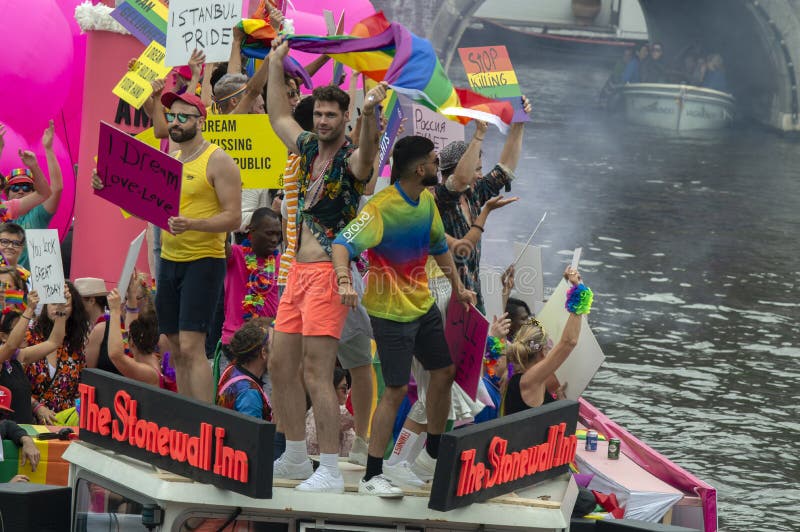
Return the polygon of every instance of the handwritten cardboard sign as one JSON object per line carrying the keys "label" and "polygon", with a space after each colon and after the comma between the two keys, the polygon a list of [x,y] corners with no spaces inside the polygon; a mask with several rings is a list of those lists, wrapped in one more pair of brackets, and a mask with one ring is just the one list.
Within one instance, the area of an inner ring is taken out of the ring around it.
{"label": "handwritten cardboard sign", "polygon": [[116,95],[137,109],[142,106],[152,93],[151,81],[164,77],[171,71],[171,67],[167,67],[164,63],[165,57],[165,48],[154,40],[140,56],[135,63],[132,70],[128,71],[112,91]]}
{"label": "handwritten cardboard sign", "polygon": [[208,141],[218,145],[231,156],[240,168],[243,188],[254,188],[258,189],[283,187],[283,171],[288,154],[286,147],[271,127],[268,114],[249,114],[247,115],[209,115],[203,126],[203,135]]}
{"label": "handwritten cardboard sign", "polygon": [[425,137],[429,139],[433,142],[437,152],[452,142],[464,140],[464,125],[449,119],[423,106],[415,104],[409,104],[406,110],[409,117],[410,126],[406,125],[406,131],[403,136],[412,135],[417,135]]}
{"label": "handwritten cardboard sign", "polygon": [[513,122],[529,121],[529,117],[523,110],[521,97],[522,95],[517,78],[505,45],[464,48],[458,49],[471,88],[476,92],[490,98],[509,101],[514,108]]}
{"label": "handwritten cardboard sign", "polygon": [[57,229],[27,229],[26,238],[28,254],[30,260],[32,289],[38,292],[41,303],[65,303],[64,286],[65,281],[58,233]]}
{"label": "handwritten cardboard sign", "polygon": [[396,93],[392,90],[392,95],[389,99],[384,114],[387,118],[387,124],[379,142],[379,158],[380,162],[378,168],[381,169],[387,164],[402,121],[404,117],[404,114]]}
{"label": "handwritten cardboard sign", "polygon": [[450,349],[451,357],[456,368],[456,375],[455,380],[472,399],[476,398],[478,386],[482,370],[482,364],[490,323],[474,306],[470,305],[468,310],[453,296],[448,304],[447,315],[445,319],[445,336]]}
{"label": "handwritten cardboard sign", "polygon": [[229,59],[233,37],[232,27],[242,19],[242,0],[171,0],[169,8],[169,18],[167,27],[166,50],[166,64],[170,66],[179,66],[188,64],[190,56],[195,48],[204,51],[207,63],[224,62]]}
{"label": "handwritten cardboard sign", "polygon": [[181,184],[182,178],[182,165],[179,161],[111,126],[101,121],[100,128],[97,167],[97,172],[104,185],[103,189],[94,191],[95,194],[113,203],[140,218],[169,231],[168,219],[179,214]]}
{"label": "handwritten cardboard sign", "polygon": [[166,45],[168,7],[159,0],[131,0],[122,2],[111,12],[111,16],[115,19],[136,38],[147,47],[153,40],[163,46]]}
{"label": "handwritten cardboard sign", "polygon": [[143,230],[131,243],[125,260],[119,282],[117,287],[120,296],[124,299],[128,289],[135,266],[138,257],[146,234],[146,230]]}
{"label": "handwritten cardboard sign", "polygon": [[[584,316],[582,320],[580,336],[577,344],[567,359],[555,372],[560,384],[568,383],[564,393],[568,399],[577,400],[585,390],[593,377],[603,363],[605,356],[589,326],[588,321]],[[566,295],[569,283],[563,279],[537,316],[547,332],[554,342],[558,342],[569,315],[565,307]]]}

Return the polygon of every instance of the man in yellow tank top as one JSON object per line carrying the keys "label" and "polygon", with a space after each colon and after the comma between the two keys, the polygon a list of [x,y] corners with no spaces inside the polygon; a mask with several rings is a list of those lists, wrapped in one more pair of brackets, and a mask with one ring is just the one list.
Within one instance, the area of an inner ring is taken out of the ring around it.
{"label": "man in yellow tank top", "polygon": [[180,215],[169,219],[170,233],[163,232],[160,264],[157,282],[156,306],[160,331],[170,339],[179,393],[213,403],[213,388],[211,370],[205,355],[205,340],[212,314],[222,293],[225,271],[225,249],[226,233],[237,229],[241,221],[241,180],[239,170],[233,159],[217,146],[204,140],[201,130],[207,111],[200,98],[192,94],[165,93],[162,97],[170,137],[180,150],[173,155],[183,162]]}

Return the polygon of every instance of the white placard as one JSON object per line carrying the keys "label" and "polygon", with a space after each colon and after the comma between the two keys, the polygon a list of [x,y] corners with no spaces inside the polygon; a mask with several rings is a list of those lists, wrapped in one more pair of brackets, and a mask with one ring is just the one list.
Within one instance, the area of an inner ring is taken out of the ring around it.
{"label": "white placard", "polygon": [[511,295],[523,301],[532,309],[541,308],[544,297],[541,251],[541,247],[514,242],[514,255],[520,257],[515,267],[515,274],[514,291]]}
{"label": "white placard", "polygon": [[[582,318],[581,332],[577,344],[565,362],[555,372],[560,384],[567,383],[565,394],[567,399],[576,400],[581,396],[605,359],[604,355],[597,341],[590,328],[586,318]],[[556,288],[537,318],[542,324],[550,337],[557,343],[560,338],[569,315],[565,307],[566,295],[569,283],[563,279]]]}
{"label": "white placard", "polygon": [[120,279],[117,287],[120,297],[124,300],[135,266],[136,262],[140,252],[146,231],[144,229],[131,243],[124,263]]}
{"label": "white placard", "polygon": [[439,114],[424,106],[416,104],[407,105],[408,100],[403,99],[403,109],[404,115],[407,119],[402,136],[415,135],[426,137],[434,143],[434,150],[438,152],[453,141],[464,141],[465,137],[464,126],[458,122],[448,119],[443,115]]}
{"label": "white placard", "polygon": [[31,270],[31,283],[32,289],[37,291],[42,304],[53,303],[65,303],[64,290],[65,281],[58,232],[54,229],[27,229],[26,234],[27,247]]}
{"label": "white placard", "polygon": [[573,269],[577,269],[578,267],[582,252],[582,247],[577,247],[579,248],[575,248],[571,264],[571,268]]}
{"label": "white placard", "polygon": [[206,63],[224,62],[229,60],[233,38],[232,27],[242,19],[242,0],[171,0],[167,23],[166,52],[165,65],[170,66],[180,66],[187,65],[192,52],[196,49],[202,50],[206,56]]}

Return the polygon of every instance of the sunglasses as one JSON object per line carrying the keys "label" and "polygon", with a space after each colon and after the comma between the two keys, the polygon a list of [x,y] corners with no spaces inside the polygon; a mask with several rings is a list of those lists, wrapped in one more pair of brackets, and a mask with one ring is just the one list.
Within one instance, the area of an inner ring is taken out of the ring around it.
{"label": "sunglasses", "polygon": [[203,115],[196,114],[174,113],[164,112],[167,122],[172,122],[176,120],[182,124],[187,122],[189,118],[197,118]]}
{"label": "sunglasses", "polygon": [[22,248],[25,244],[24,240],[14,240],[8,239],[2,238],[4,239],[0,239],[0,246],[7,247],[12,246],[18,248]]}
{"label": "sunglasses", "polygon": [[33,185],[26,183],[21,184],[14,184],[9,186],[8,190],[11,192],[30,192],[34,190]]}

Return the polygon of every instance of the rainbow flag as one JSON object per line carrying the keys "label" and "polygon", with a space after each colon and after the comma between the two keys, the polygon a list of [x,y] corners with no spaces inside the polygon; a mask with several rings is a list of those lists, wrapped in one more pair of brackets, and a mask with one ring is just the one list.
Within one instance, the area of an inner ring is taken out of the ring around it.
{"label": "rainbow flag", "polygon": [[23,290],[11,289],[6,289],[5,294],[5,306],[19,306],[24,308],[25,300],[25,294]]}
{"label": "rainbow flag", "polygon": [[[20,425],[33,439],[40,452],[40,461],[35,472],[31,470],[29,462],[22,466],[22,456],[19,450],[11,440],[2,440],[4,459],[0,464],[0,482],[6,482],[16,474],[26,474],[33,483],[68,486],[69,463],[61,457],[71,441],[57,440],[40,440],[36,438],[37,434],[45,432],[56,432],[64,427],[58,426],[26,425]],[[77,427],[73,427],[73,431],[77,432]]]}
{"label": "rainbow flag", "polygon": [[[464,123],[473,117],[492,123],[505,132],[514,114],[508,102],[499,102],[495,105],[490,105],[482,99],[478,107],[470,107],[471,95],[464,102],[445,73],[430,42],[415,35],[402,25],[389,22],[381,11],[357,23],[350,35],[338,36],[288,35],[287,39],[291,49],[309,53],[325,54],[376,81],[387,81],[392,89],[437,112],[453,117]],[[242,22],[242,29],[255,39],[257,32],[264,30],[263,24],[250,23],[248,19]],[[257,42],[249,42],[249,53],[260,50],[267,54],[269,37]],[[461,94],[475,94],[468,91]]]}

